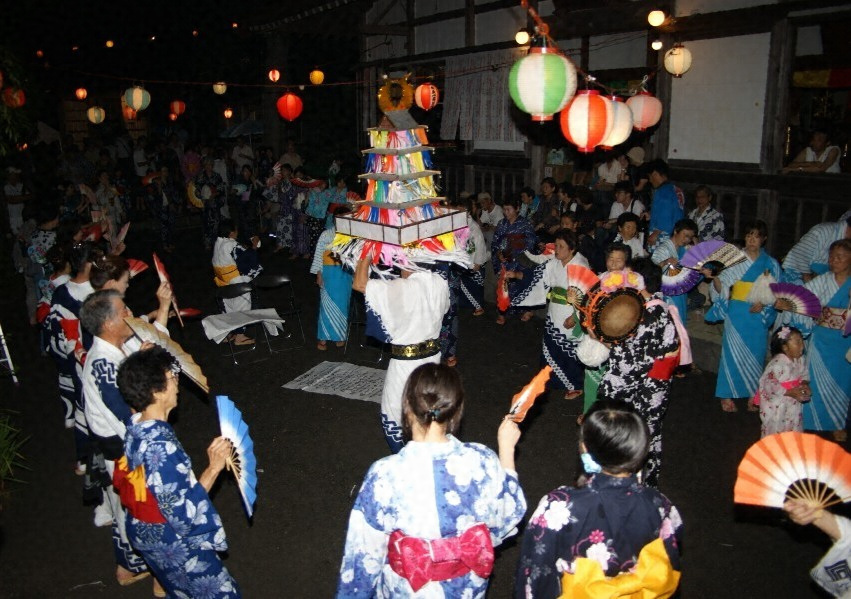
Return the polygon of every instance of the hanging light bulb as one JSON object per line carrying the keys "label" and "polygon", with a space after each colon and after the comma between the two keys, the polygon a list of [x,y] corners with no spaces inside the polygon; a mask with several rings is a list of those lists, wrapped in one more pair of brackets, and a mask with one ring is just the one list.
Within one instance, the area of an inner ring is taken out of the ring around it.
{"label": "hanging light bulb", "polygon": [[660,10],[652,10],[648,15],[647,19],[649,24],[654,27],[659,27],[665,22],[666,18],[664,11]]}
{"label": "hanging light bulb", "polygon": [[220,95],[224,94],[227,90],[227,86],[225,82],[221,81],[213,84],[212,87],[215,94]]}
{"label": "hanging light bulb", "polygon": [[654,40],[651,44],[651,48],[656,51],[660,50],[663,46],[663,45],[662,41],[657,39],[658,40]]}
{"label": "hanging light bulb", "polygon": [[515,42],[519,45],[524,45],[528,43],[530,39],[530,36],[528,30],[523,28],[516,33],[515,38]]}

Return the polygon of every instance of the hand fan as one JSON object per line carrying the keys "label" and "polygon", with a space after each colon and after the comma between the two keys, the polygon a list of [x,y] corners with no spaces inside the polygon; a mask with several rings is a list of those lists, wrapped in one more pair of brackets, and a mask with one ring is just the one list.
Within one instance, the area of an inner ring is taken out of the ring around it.
{"label": "hand fan", "polygon": [[788,499],[801,499],[814,507],[826,508],[836,504],[851,501],[851,456],[840,446],[816,435],[797,432],[786,432],[765,437],[749,448],[738,468],[738,474],[734,489],[734,501],[738,503],[780,508]]}
{"label": "hand fan", "polygon": [[537,397],[544,392],[546,384],[551,376],[552,368],[548,365],[539,371],[523,389],[513,397],[508,417],[515,422],[519,423],[523,421],[528,411],[534,403]]}
{"label": "hand fan", "polygon": [[661,290],[665,295],[672,296],[681,295],[686,293],[698,285],[703,276],[699,271],[688,268],[677,268],[674,266],[668,266],[663,271],[662,277]]}
{"label": "hand fan", "polygon": [[189,201],[194,207],[201,208],[203,207],[204,203],[202,199],[198,197],[194,181],[191,181],[187,187],[187,194]]}
{"label": "hand fan", "polygon": [[183,308],[177,313],[182,317],[190,318],[194,318],[202,315],[201,310],[194,308]]}
{"label": "hand fan", "polygon": [[846,320],[842,332],[842,336],[847,336],[851,335],[851,296],[849,299],[849,305],[846,311]]}
{"label": "hand fan", "polygon": [[746,298],[747,303],[753,304],[758,303],[764,306],[772,306],[776,300],[775,294],[771,291],[770,285],[777,282],[769,271],[767,270],[755,279]]}
{"label": "hand fan", "polygon": [[577,306],[581,304],[586,295],[600,280],[597,276],[591,269],[575,264],[569,264],[566,266],[567,276],[567,285],[566,289],[567,301],[572,305]]}
{"label": "hand fan", "polygon": [[103,234],[103,229],[100,223],[94,223],[89,226],[82,228],[82,232],[85,236],[84,241],[90,241],[97,242],[102,238]]}
{"label": "hand fan", "polygon": [[822,307],[820,302],[817,296],[809,290],[802,286],[789,283],[773,283],[769,285],[776,298],[775,305],[777,309],[794,312],[800,314],[812,317],[817,318],[821,315]]}
{"label": "hand fan", "polygon": [[234,473],[247,515],[251,519],[256,501],[256,486],[257,482],[256,465],[253,442],[248,432],[248,426],[243,420],[241,412],[227,396],[216,396],[219,418],[222,436],[233,443],[233,452],[227,461],[227,467]]}
{"label": "hand fan", "polygon": [[145,271],[149,268],[147,264],[140,260],[129,258],[127,260],[129,267],[129,271],[131,279]]}
{"label": "hand fan", "polygon": [[688,268],[699,270],[711,262],[720,263],[722,268],[726,268],[745,260],[746,256],[743,251],[733,244],[725,242],[721,240],[709,240],[699,243],[689,248],[680,260],[681,265]]}
{"label": "hand fan", "polygon": [[510,306],[510,298],[508,293],[508,289],[506,277],[506,270],[503,265],[499,275],[496,286],[496,292],[497,306],[499,311],[503,312],[507,311]]}
{"label": "hand fan", "polygon": [[[154,251],[153,256],[154,264],[161,283],[167,283],[171,284],[170,278],[166,270],[164,265],[155,252]],[[178,318],[179,322],[182,328],[184,325],[177,302],[173,287],[172,285],[172,305]]]}
{"label": "hand fan", "polygon": [[125,321],[137,337],[143,342],[150,342],[163,348],[171,354],[178,361],[182,372],[205,392],[209,392],[209,386],[206,377],[201,370],[199,365],[194,360],[181,346],[165,333],[156,328],[153,324],[136,317],[126,317]]}
{"label": "hand fan", "polygon": [[131,223],[127,221],[121,228],[115,238],[118,243],[124,242],[129,229]]}

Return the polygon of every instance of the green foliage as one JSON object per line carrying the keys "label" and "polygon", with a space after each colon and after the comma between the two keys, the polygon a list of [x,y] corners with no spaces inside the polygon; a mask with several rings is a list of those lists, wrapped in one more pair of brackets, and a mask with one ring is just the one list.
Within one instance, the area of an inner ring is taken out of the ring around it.
{"label": "green foliage", "polygon": [[27,101],[23,107],[11,108],[0,100],[0,158],[6,157],[18,150],[18,146],[26,141],[35,128],[28,105],[32,99],[25,70],[19,61],[9,50],[0,45],[0,70],[3,76],[3,89],[10,87],[22,89],[27,97]]}
{"label": "green foliage", "polygon": [[19,468],[26,468],[23,463],[24,457],[19,451],[27,440],[22,434],[20,430],[13,425],[11,412],[0,412],[0,510],[8,493],[5,489],[7,482],[22,482],[14,478],[14,471]]}

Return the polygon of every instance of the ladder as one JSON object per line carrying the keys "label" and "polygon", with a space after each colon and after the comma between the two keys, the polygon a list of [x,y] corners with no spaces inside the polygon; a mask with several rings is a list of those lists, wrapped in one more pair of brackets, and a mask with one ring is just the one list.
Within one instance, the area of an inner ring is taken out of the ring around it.
{"label": "ladder", "polygon": [[2,327],[0,324],[0,364],[8,370],[15,385],[19,384],[15,368],[12,361],[11,357]]}

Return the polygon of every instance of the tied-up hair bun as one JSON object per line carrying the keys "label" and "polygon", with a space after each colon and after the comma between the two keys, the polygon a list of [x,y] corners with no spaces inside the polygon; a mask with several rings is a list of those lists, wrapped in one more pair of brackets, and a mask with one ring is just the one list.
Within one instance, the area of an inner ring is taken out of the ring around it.
{"label": "tied-up hair bun", "polygon": [[426,415],[429,421],[436,421],[439,417],[440,413],[440,409],[438,408],[434,408],[427,411]]}

